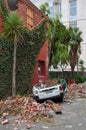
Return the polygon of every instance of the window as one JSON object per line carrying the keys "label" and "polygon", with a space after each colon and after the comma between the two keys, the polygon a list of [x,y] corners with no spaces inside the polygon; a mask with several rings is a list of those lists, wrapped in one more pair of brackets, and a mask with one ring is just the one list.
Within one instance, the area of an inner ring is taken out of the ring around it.
{"label": "window", "polygon": [[62,14],[61,9],[61,3],[59,3],[58,6],[58,12],[60,16]]}
{"label": "window", "polygon": [[28,8],[27,11],[27,24],[28,28],[31,28],[33,25],[33,11],[32,10]]}
{"label": "window", "polygon": [[76,8],[77,4],[76,6],[76,0],[72,0],[74,1],[70,1],[69,5],[70,3],[70,21],[72,21],[76,20],[77,16],[76,17],[77,13],[76,15],[77,11],[76,13],[77,9],[76,11],[77,6]]}
{"label": "window", "polygon": [[50,13],[49,15],[52,19],[54,16],[54,8],[52,7],[50,7]]}
{"label": "window", "polygon": [[52,0],[48,0],[49,8],[50,12],[49,17],[53,18],[54,16],[54,9]]}

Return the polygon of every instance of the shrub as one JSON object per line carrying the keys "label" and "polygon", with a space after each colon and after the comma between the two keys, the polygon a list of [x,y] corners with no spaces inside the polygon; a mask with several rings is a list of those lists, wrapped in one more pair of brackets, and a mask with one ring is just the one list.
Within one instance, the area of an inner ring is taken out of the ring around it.
{"label": "shrub", "polygon": [[86,79],[82,76],[78,75],[75,77],[75,82],[78,83],[83,83],[85,80]]}

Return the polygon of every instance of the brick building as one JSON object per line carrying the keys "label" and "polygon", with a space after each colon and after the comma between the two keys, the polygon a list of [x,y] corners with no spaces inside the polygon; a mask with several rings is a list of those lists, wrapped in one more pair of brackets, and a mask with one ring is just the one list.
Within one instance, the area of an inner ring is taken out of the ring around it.
{"label": "brick building", "polygon": [[[5,1],[4,3],[8,9],[14,11],[12,10],[16,10],[21,17],[23,18],[24,22],[24,23],[28,28],[30,30],[35,29],[33,28],[40,24],[43,20],[47,18],[47,16],[40,11],[30,0],[7,0],[7,3],[6,0]],[[47,79],[48,73],[48,57],[47,59],[48,53],[48,41],[46,40],[43,45],[37,57],[37,62],[33,71],[31,79],[31,86],[33,86],[40,78],[45,79]],[[2,21],[1,19],[0,21]]]}
{"label": "brick building", "polygon": [[24,21],[24,24],[28,26],[29,29],[32,29],[36,26],[41,23],[42,20],[46,18],[46,15],[43,14],[31,1],[27,0],[18,0],[17,5],[17,11],[20,16],[23,17]]}

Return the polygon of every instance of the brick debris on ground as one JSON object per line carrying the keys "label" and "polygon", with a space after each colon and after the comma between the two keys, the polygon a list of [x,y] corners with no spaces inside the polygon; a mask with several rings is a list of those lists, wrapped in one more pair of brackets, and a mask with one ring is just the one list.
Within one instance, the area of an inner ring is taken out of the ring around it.
{"label": "brick debris on ground", "polygon": [[[44,121],[49,123],[54,122],[54,115],[52,114],[52,110],[54,114],[62,114],[62,109],[61,104],[57,103],[54,102],[50,100],[46,100],[46,101],[42,103],[39,103],[31,96],[27,97],[16,97],[16,99],[11,99],[9,96],[7,100],[0,100],[0,124],[3,126],[7,124],[11,125],[22,124],[22,120],[23,120],[23,124],[27,129],[31,128],[32,124],[36,122],[39,123],[40,121]],[[68,87],[68,92],[65,96],[66,99],[74,99],[78,97],[82,98],[86,98],[86,89],[85,85],[84,88],[81,84],[77,84],[73,83],[75,84],[69,84]],[[14,121],[12,122],[9,117],[13,118]]]}
{"label": "brick debris on ground", "polygon": [[39,103],[31,97],[21,97],[23,98],[16,97],[16,99],[9,99],[9,98],[6,100],[5,101],[3,100],[0,101],[0,117],[1,115],[0,121],[2,125],[4,125],[10,123],[10,121],[6,118],[9,116],[13,116],[18,115],[18,119],[15,119],[15,124],[18,120],[22,119],[27,120],[26,128],[27,126],[27,128],[31,127],[31,123],[34,122],[38,122],[43,120],[43,121],[45,120],[49,122],[49,120],[52,120],[53,116],[50,111],[52,111],[57,114],[61,114],[62,113],[61,110],[61,106],[57,103],[52,102],[54,101],[48,100],[42,103]]}

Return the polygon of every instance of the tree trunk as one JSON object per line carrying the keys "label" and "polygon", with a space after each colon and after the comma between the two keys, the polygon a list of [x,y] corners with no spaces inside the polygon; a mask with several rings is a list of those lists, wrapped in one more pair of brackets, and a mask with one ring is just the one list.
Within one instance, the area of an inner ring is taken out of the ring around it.
{"label": "tree trunk", "polygon": [[74,77],[74,71],[75,67],[77,64],[77,46],[74,46],[70,51],[69,56],[70,54],[70,63],[71,69],[72,77]]}
{"label": "tree trunk", "polygon": [[14,43],[14,50],[13,63],[13,68],[12,81],[12,97],[15,98],[16,96],[16,57],[17,47],[17,43]]}
{"label": "tree trunk", "polygon": [[74,76],[74,68],[76,67],[71,66],[71,73],[72,79]]}

